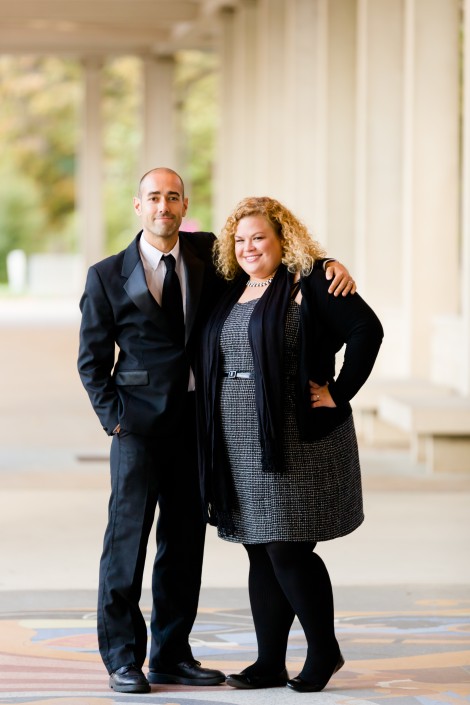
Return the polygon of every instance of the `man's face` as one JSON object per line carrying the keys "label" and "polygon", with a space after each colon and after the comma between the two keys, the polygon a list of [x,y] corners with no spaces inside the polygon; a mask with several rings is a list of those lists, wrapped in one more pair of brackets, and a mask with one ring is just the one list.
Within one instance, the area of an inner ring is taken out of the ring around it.
{"label": "man's face", "polygon": [[176,242],[182,219],[186,213],[189,199],[183,197],[182,183],[176,174],[162,170],[156,170],[149,173],[142,182],[139,197],[134,197],[134,208],[142,223],[143,235],[148,242],[162,251],[170,251]]}

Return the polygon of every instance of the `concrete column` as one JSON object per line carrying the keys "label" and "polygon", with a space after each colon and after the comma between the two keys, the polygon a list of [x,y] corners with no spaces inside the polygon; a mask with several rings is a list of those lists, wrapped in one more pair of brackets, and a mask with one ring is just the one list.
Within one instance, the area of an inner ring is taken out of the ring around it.
{"label": "concrete column", "polygon": [[404,203],[402,261],[402,289],[404,320],[404,344],[406,348],[407,373],[412,376],[430,378],[430,353],[433,318],[439,314],[455,314],[459,308],[458,243],[459,219],[459,27],[458,0],[405,0],[404,95],[404,136],[403,183]]}
{"label": "concrete column", "polygon": [[358,0],[357,6],[356,117],[354,258],[351,262],[351,268],[358,282],[360,291],[380,316],[387,332],[375,372],[391,376],[405,375],[407,362],[407,349],[403,344],[402,293],[397,285],[402,272],[403,244],[401,236],[403,219],[402,157],[403,151],[403,5],[395,0]]}
{"label": "concrete column", "polygon": [[221,65],[221,86],[222,118],[219,133],[219,172],[220,180],[216,203],[216,223],[218,231],[237,202],[247,196],[256,194],[256,174],[259,161],[257,153],[259,116],[254,108],[256,98],[258,72],[256,42],[257,24],[257,0],[242,0],[236,11],[226,8],[221,13],[221,43],[220,47]]}
{"label": "concrete column", "polygon": [[375,305],[381,307],[398,306],[397,295],[394,284],[401,264],[402,254],[399,235],[402,222],[402,183],[401,178],[403,82],[402,78],[403,60],[403,16],[402,3],[395,0],[358,0],[357,33],[358,40],[357,71],[356,218],[356,259],[357,275],[361,288],[366,295],[373,296]]}
{"label": "concrete column", "polygon": [[103,147],[101,118],[102,80],[102,60],[95,58],[87,58],[83,60],[84,78],[84,90],[82,112],[81,142],[79,146],[78,171],[78,203],[80,240],[85,268],[103,258],[105,246],[103,203]]}
{"label": "concrete column", "polygon": [[256,149],[260,135],[261,127],[258,112],[252,109],[258,87],[257,39],[258,23],[258,17],[257,0],[242,0],[235,16],[234,31],[233,78],[234,82],[232,111],[233,119],[233,154],[234,160],[233,167],[233,202],[230,206],[229,211],[238,201],[247,196],[256,195],[258,164]]}
{"label": "concrete column", "polygon": [[143,106],[142,110],[143,132],[140,175],[157,166],[165,166],[178,171],[179,167],[176,148],[174,74],[175,62],[172,56],[157,57],[153,56],[148,56],[143,59]]}
{"label": "concrete column", "polygon": [[280,164],[283,173],[277,174],[273,164],[273,175],[284,177],[281,183],[286,204],[302,219],[316,238],[326,245],[327,238],[326,225],[327,172],[326,167],[327,139],[327,47],[328,13],[326,0],[295,0],[285,4],[286,48],[285,52],[284,99],[280,99],[281,94],[279,88],[272,109],[284,116],[282,124],[284,136],[271,143],[278,145],[273,154],[281,155]]}
{"label": "concrete column", "polygon": [[462,171],[462,222],[461,295],[462,335],[459,345],[463,348],[462,357],[461,392],[466,395],[470,395],[470,0],[465,0],[464,7],[464,21],[463,34],[464,38],[463,95],[463,116],[462,120],[463,142]]}
{"label": "concrete column", "polygon": [[257,54],[255,60],[257,67],[257,88],[253,100],[253,111],[258,115],[259,127],[256,131],[256,144],[254,152],[255,164],[255,178],[258,195],[268,195],[281,199],[285,193],[284,187],[288,176],[283,168],[283,156],[286,142],[290,140],[285,121],[286,107],[286,63],[285,59],[286,43],[285,31],[286,23],[286,0],[259,0],[256,44]]}
{"label": "concrete column", "polygon": [[282,201],[300,217],[321,240],[325,238],[326,163],[326,54],[327,0],[241,0],[235,9],[224,9],[221,13],[221,93],[222,115],[219,139],[219,172],[216,205],[216,226],[220,226],[237,201],[248,195],[270,195]]}
{"label": "concrete column", "polygon": [[235,93],[235,80],[236,70],[234,57],[236,48],[235,35],[235,11],[230,8],[224,8],[219,14],[220,32],[219,46],[220,74],[220,120],[217,149],[218,155],[214,199],[214,229],[217,234],[235,203],[235,189],[234,166],[236,155],[234,136],[236,127],[235,110],[237,100],[244,100],[245,96]]}
{"label": "concrete column", "polygon": [[326,234],[320,233],[320,238],[328,247],[328,251],[348,265],[357,278],[355,259],[354,234],[355,202],[354,203],[355,165],[356,97],[356,0],[329,0],[327,24],[328,29],[327,50],[328,73],[327,90],[327,120],[328,130],[327,153],[326,215]]}

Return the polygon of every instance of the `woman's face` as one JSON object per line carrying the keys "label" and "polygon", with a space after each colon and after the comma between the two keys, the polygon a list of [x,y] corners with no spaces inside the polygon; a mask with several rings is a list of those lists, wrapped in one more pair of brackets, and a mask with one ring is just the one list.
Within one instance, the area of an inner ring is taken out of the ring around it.
{"label": "woman's face", "polygon": [[240,219],[235,234],[235,256],[240,267],[253,279],[260,280],[268,278],[274,273],[281,263],[282,257],[282,249],[281,242],[273,227],[265,217],[260,215],[253,215]]}

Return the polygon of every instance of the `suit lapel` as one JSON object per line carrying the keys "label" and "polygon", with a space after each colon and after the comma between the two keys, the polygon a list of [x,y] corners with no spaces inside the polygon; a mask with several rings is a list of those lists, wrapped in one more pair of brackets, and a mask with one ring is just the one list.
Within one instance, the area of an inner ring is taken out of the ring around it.
{"label": "suit lapel", "polygon": [[180,233],[180,243],[182,256],[185,270],[187,286],[186,287],[186,309],[185,332],[185,342],[187,342],[190,336],[195,320],[199,304],[202,288],[205,270],[205,266],[201,259],[197,256],[188,240],[184,237],[184,233]]}
{"label": "suit lapel", "polygon": [[144,270],[138,246],[139,234],[136,238],[125,251],[121,275],[127,279],[123,286],[127,294],[140,311],[159,327],[165,331],[169,336],[171,333],[166,318],[160,306],[155,300],[149,290],[147,284]]}

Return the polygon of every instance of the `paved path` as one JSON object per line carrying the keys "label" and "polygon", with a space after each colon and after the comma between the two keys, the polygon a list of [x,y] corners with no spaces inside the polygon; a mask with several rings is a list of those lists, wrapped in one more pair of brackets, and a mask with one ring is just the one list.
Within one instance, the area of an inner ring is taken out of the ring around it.
{"label": "paved path", "polygon": [[[157,687],[145,696],[112,696],[96,650],[95,621],[96,573],[106,515],[108,479],[107,458],[109,441],[100,429],[76,374],[77,320],[63,304],[60,314],[8,317],[0,313],[0,485],[0,703],[61,703],[144,702],[171,705],[203,705],[207,703],[284,703],[293,700],[308,703],[372,702],[429,705],[433,703],[468,703],[470,696],[470,559],[470,475],[428,477],[421,466],[411,464],[406,450],[361,448],[364,476],[366,523],[349,537],[322,545],[319,550],[329,567],[335,589],[338,634],[348,663],[323,694],[300,695],[281,689],[254,692],[236,691],[225,686],[206,690]],[[241,668],[253,659],[254,638],[246,594],[247,564],[243,548],[220,541],[209,528],[199,617],[194,634],[195,653],[207,664],[218,665],[225,670]],[[293,674],[301,667],[305,646],[298,624],[291,637],[289,668]],[[151,606],[147,589],[141,601],[145,610]]]}

